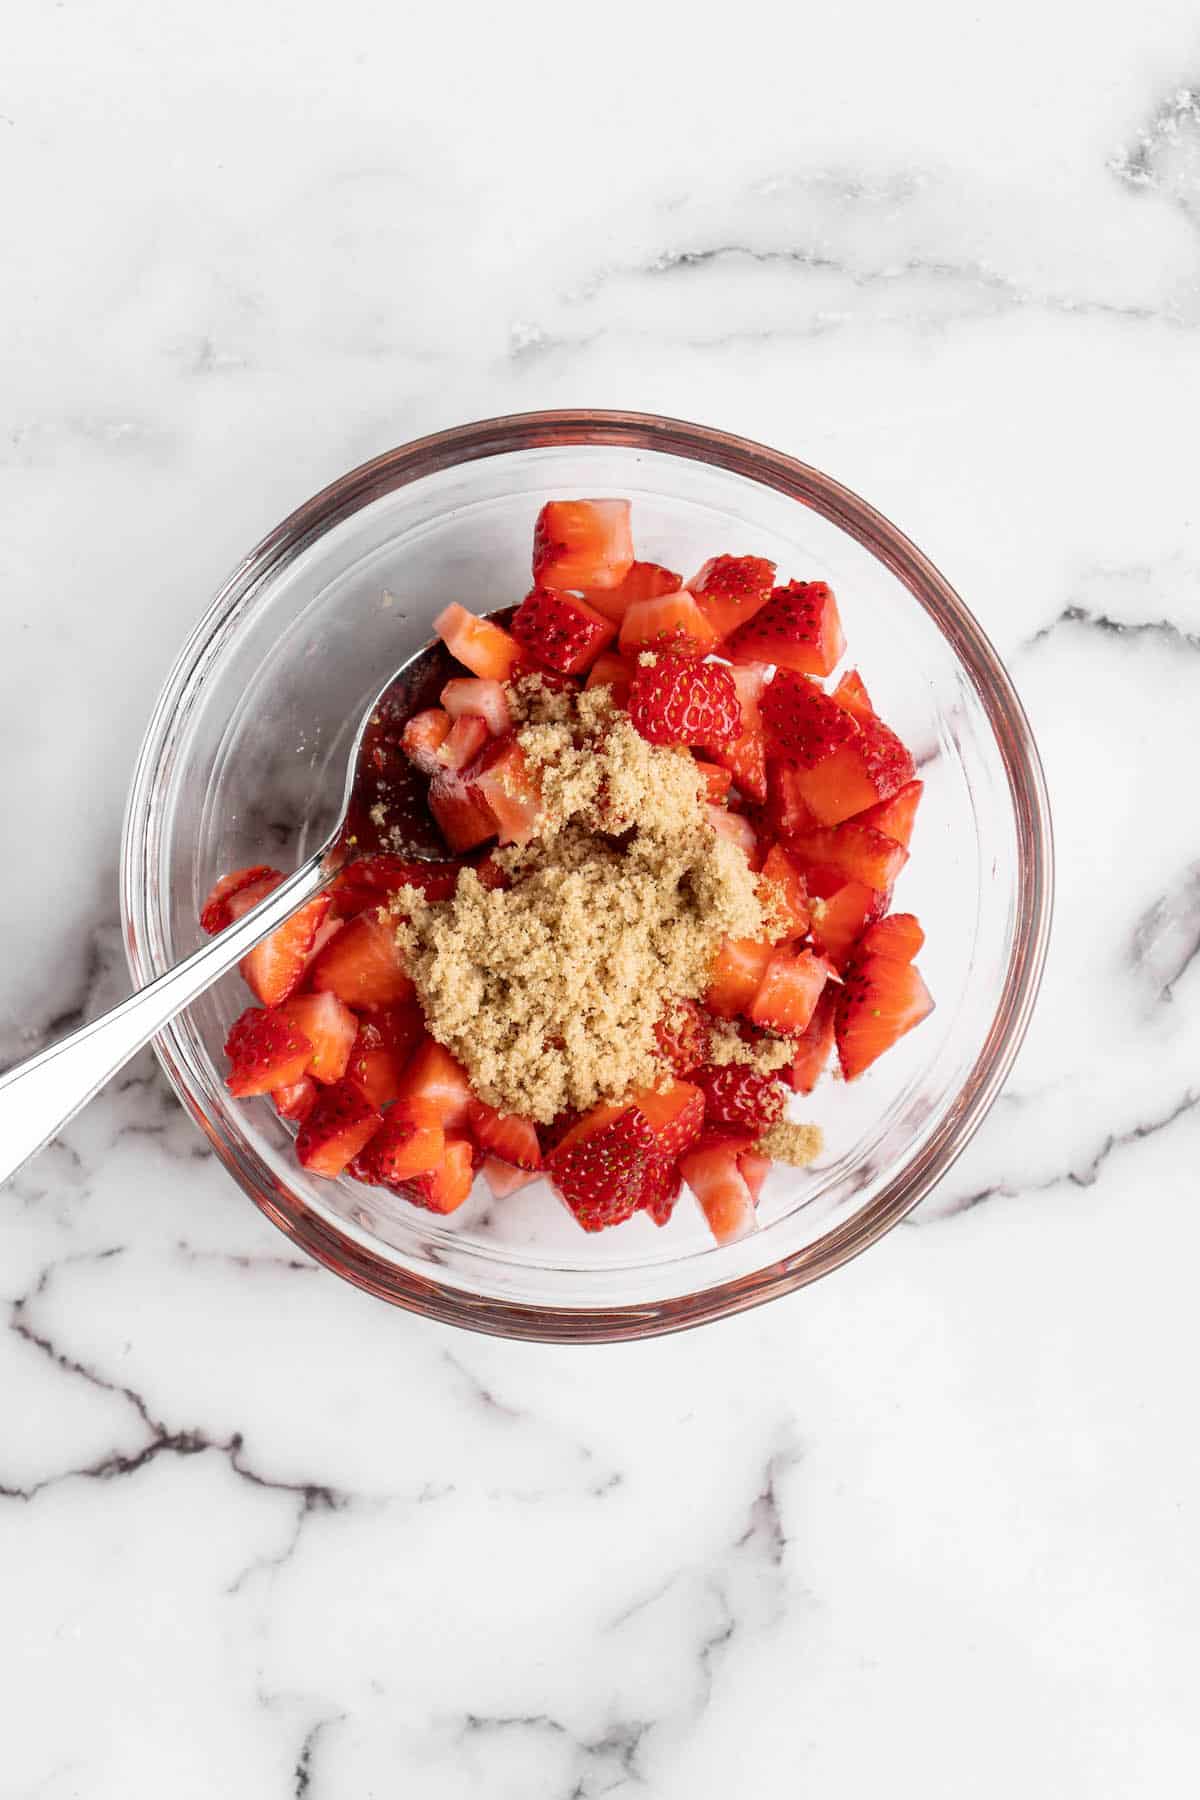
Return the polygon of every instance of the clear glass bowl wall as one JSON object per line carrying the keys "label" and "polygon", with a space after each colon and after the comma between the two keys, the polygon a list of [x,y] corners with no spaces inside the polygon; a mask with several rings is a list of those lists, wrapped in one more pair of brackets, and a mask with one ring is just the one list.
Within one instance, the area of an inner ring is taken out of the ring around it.
{"label": "clear glass bowl wall", "polygon": [[1037,756],[1004,673],[966,610],[910,545],[861,503],[813,471],[718,433],[618,415],[544,415],[462,429],[357,471],[286,522],[236,573],[181,656],[151,726],[131,796],[124,857],[124,902],[133,976],[144,981],[198,944],[198,905],[219,873],[258,860],[292,868],[334,825],[348,750],[362,710],[387,674],[428,641],[433,615],[451,598],[478,612],[517,602],[527,589],[532,521],[546,496],[630,495],[638,554],[689,573],[716,551],[768,555],[785,577],[828,580],[837,593],[851,652],[880,711],[912,748],[926,791],[895,905],[919,914],[929,939],[920,964],[938,1004],[934,1015],[855,1085],[827,1079],[792,1111],[823,1126],[826,1150],[812,1170],[772,1169],[760,1200],[761,1231],[738,1245],[715,1248],[697,1208],[685,1197],[665,1230],[641,1216],[608,1233],[583,1235],[543,1181],[497,1204],[480,1184],[463,1210],[443,1221],[379,1190],[309,1177],[294,1161],[291,1134],[266,1100],[235,1103],[224,1090],[222,1040],[248,998],[236,975],[223,981],[166,1032],[158,1047],[170,1078],[240,1183],[280,1226],[331,1267],[388,1299],[465,1324],[527,1337],[614,1338],[674,1328],[748,1305],[828,1271],[895,1222],[947,1167],[992,1099],[1020,1038],[1038,980],[1049,912],[1050,843]]}

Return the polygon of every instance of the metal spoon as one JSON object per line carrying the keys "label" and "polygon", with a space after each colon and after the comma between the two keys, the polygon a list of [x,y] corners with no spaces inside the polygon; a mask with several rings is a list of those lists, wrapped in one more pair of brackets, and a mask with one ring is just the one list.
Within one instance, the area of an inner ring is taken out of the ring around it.
{"label": "metal spoon", "polygon": [[[372,722],[386,699],[390,710],[410,712],[432,703],[454,666],[444,646],[435,639],[396,670],[364,710],[348,759],[340,819],[328,839],[306,862],[246,914],[177,965],[100,1017],[0,1076],[0,1183],[6,1180],[51,1139],[149,1040],[305,903],[317,896],[361,849],[352,830],[353,803]],[[411,851],[414,860],[432,852],[417,845]],[[489,616],[505,621],[510,608]]]}

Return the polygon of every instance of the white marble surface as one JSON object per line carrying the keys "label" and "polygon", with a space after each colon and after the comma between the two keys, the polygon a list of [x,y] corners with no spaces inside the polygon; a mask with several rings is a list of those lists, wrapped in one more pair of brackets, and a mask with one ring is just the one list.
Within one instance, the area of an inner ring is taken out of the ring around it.
{"label": "white marble surface", "polygon": [[1004,4],[775,9],[754,1],[705,22],[664,6],[456,8],[7,0],[0,67],[0,607],[0,740],[8,856],[0,897],[0,1060],[14,1058],[121,991],[114,870],[123,791],[153,694],[182,636],[234,560],[290,507],[348,465],[425,430],[504,410],[573,403],[627,405],[704,419],[792,449],[863,491],[914,535],[966,594],[1009,659],[1039,731],[1057,808],[1062,900],[1042,1009],[1007,1094],[961,1165],[906,1227],[826,1284],[734,1323],[646,1346],[567,1352],[463,1337],[376,1305],[297,1259],[216,1167],[146,1058],[0,1196],[0,1795],[6,1800],[385,1797],[593,1800],[600,1795],[1069,1800],[1193,1794],[1199,1777],[1195,1265],[1200,1248],[1200,818],[1191,792],[1200,667],[1196,403],[1200,377],[1200,52],[1193,5]]}

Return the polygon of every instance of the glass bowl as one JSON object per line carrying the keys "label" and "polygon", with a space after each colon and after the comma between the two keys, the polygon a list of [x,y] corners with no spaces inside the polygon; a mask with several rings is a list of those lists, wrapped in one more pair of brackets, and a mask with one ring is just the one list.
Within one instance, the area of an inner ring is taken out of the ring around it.
{"label": "glass bowl", "polygon": [[826,1151],[810,1170],[774,1167],[763,1189],[756,1235],[719,1248],[687,1196],[661,1231],[644,1214],[597,1236],[582,1233],[544,1181],[496,1204],[479,1184],[463,1209],[444,1220],[371,1187],[310,1177],[294,1162],[291,1133],[265,1099],[236,1103],[224,1090],[222,1040],[247,997],[235,975],[223,981],[162,1034],[155,1047],[170,1081],[226,1166],[264,1213],[312,1256],[375,1295],[450,1323],[524,1339],[602,1341],[664,1333],[745,1309],[825,1275],[880,1237],[926,1195],[963,1149],[1000,1089],[1027,1026],[1044,961],[1051,909],[1052,851],[1045,786],[1029,725],[1003,666],[969,610],[918,550],[871,507],[825,475],[763,446],[692,424],[629,412],[533,413],[475,423],[419,440],[352,471],[292,514],[236,569],[183,650],[160,696],[134,773],[122,850],[122,906],[132,979],[143,984],[197,946],[200,901],[220,873],[254,861],[294,867],[333,826],[348,746],[363,708],[385,676],[429,639],[433,614],[450,599],[479,611],[517,602],[528,587],[532,522],[544,497],[631,496],[638,555],[690,572],[714,552],[765,554],[788,576],[828,580],[837,594],[852,653],[882,714],[911,746],[927,789],[896,903],[919,914],[929,937],[920,965],[937,1003],[935,1014],[854,1085],[827,1078],[793,1113],[823,1125]]}

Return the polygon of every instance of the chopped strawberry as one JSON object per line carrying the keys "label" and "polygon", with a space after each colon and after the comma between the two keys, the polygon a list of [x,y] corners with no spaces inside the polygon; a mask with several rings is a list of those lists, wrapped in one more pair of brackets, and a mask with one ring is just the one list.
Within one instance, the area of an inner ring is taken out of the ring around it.
{"label": "chopped strawberry", "polygon": [[786,840],[815,826],[816,819],[799,789],[800,771],[786,762],[772,760],[767,767],[766,785],[767,790],[763,816],[772,836]]}
{"label": "chopped strawberry", "polygon": [[280,1117],[296,1122],[304,1121],[315,1104],[320,1090],[314,1080],[306,1074],[299,1081],[271,1090],[271,1098]]}
{"label": "chopped strawberry", "polygon": [[622,582],[616,588],[584,590],[584,598],[607,618],[619,624],[630,605],[678,591],[684,585],[680,576],[654,563],[634,561]]}
{"label": "chopped strawberry", "polygon": [[543,811],[540,778],[515,738],[496,739],[467,777],[471,796],[481,803],[495,823],[501,845],[526,845],[539,826]]}
{"label": "chopped strawberry", "polygon": [[670,655],[660,655],[653,664],[639,664],[633,680],[629,701],[629,717],[640,735],[651,743],[710,748],[736,739],[741,729],[741,709],[729,670],[716,663],[700,663]]}
{"label": "chopped strawberry", "polygon": [[279,872],[272,870],[228,896],[225,909],[230,923],[243,917],[282,882],[283,877]]}
{"label": "chopped strawberry", "polygon": [[853,736],[812,766],[798,769],[798,787],[820,823],[833,826],[873,805],[891,798],[914,779],[915,767],[910,754],[895,734],[873,715],[855,721],[848,712],[842,715],[854,727]]}
{"label": "chopped strawberry", "polygon": [[903,846],[872,827],[850,819],[834,827],[817,827],[792,839],[790,848],[802,867],[807,865],[834,871],[846,881],[860,881],[881,892],[890,891],[908,858],[908,853]]}
{"label": "chopped strawberry", "polygon": [[339,1081],[345,1074],[358,1029],[357,1019],[347,1006],[331,992],[297,994],[281,1004],[277,1011],[308,1038],[313,1047],[306,1072],[319,1082],[329,1084]]}
{"label": "chopped strawberry", "polygon": [[428,796],[429,807],[449,848],[459,854],[475,848],[497,834],[496,822],[480,793],[461,774],[445,769],[431,781]]}
{"label": "chopped strawberry", "polygon": [[216,935],[227,927],[237,915],[230,910],[229,903],[233,896],[252,886],[262,886],[261,898],[283,879],[281,873],[267,865],[255,865],[227,874],[219,879],[206,899],[200,914],[200,923],[203,930],[210,935]]}
{"label": "chopped strawberry", "polygon": [[489,891],[510,889],[512,885],[512,877],[498,863],[494,852],[490,852],[475,863],[475,873],[481,885]]}
{"label": "chopped strawberry", "polygon": [[725,939],[720,946],[711,971],[710,984],[702,1002],[708,1011],[720,1017],[731,1017],[744,1010],[757,993],[772,953],[770,945],[749,939]]}
{"label": "chopped strawberry", "polygon": [[664,1091],[651,1088],[635,1089],[632,1098],[638,1110],[650,1125],[654,1138],[653,1151],[659,1157],[672,1164],[699,1136],[705,1121],[705,1095],[697,1085],[677,1079]]}
{"label": "chopped strawberry", "polygon": [[584,685],[585,691],[601,685],[611,686],[614,703],[619,707],[626,707],[634,671],[630,663],[616,652],[604,652],[598,658],[589,672]]}
{"label": "chopped strawberry", "polygon": [[900,789],[895,795],[855,816],[858,823],[872,826],[908,849],[910,844],[917,810],[925,785],[919,780],[913,780]]}
{"label": "chopped strawberry", "polygon": [[885,895],[859,881],[852,881],[836,887],[830,894],[810,899],[810,933],[814,948],[837,968],[841,968],[867,925],[882,915],[888,902]]}
{"label": "chopped strawberry", "polygon": [[811,1093],[827,1064],[834,1045],[834,1023],[837,995],[840,990],[836,983],[830,981],[822,990],[808,1025],[795,1042],[795,1057],[789,1068],[782,1071],[782,1076],[794,1090],[804,1094]]}
{"label": "chopped strawberry", "polygon": [[775,564],[759,557],[720,555],[706,562],[689,585],[718,637],[724,638],[752,619],[769,598],[775,575]]}
{"label": "chopped strawberry", "polygon": [[795,762],[803,769],[810,769],[831,756],[841,745],[854,741],[859,733],[856,721],[811,679],[790,669],[780,668],[763,693],[760,708],[767,736],[768,751]]}
{"label": "chopped strawberry", "polygon": [[346,1073],[378,1108],[398,1098],[402,1074],[409,1057],[424,1035],[423,1018],[419,1005],[414,1000],[389,1007],[374,1008],[363,1017],[352,1048]]}
{"label": "chopped strawberry", "polygon": [[456,720],[463,716],[475,716],[482,719],[493,736],[500,736],[511,728],[511,718],[505,686],[500,682],[473,677],[451,679],[442,690],[441,704],[450,718]]}
{"label": "chopped strawberry", "polygon": [[494,1198],[503,1199],[538,1179],[538,1173],[514,1167],[495,1157],[487,1156],[482,1163],[481,1171]]}
{"label": "chopped strawberry", "polygon": [[845,639],[833,592],[824,582],[805,583],[792,581],[785,587],[777,587],[749,621],[740,626],[725,642],[724,652],[733,661],[772,663],[806,675],[821,676],[829,675],[845,651]]}
{"label": "chopped strawberry", "polygon": [[838,996],[835,1029],[839,1060],[845,1080],[855,1079],[904,1034],[916,1026],[931,1012],[934,1004],[916,967],[885,956],[869,955],[852,962]]}
{"label": "chopped strawberry", "polygon": [[445,901],[454,895],[459,874],[465,865],[457,861],[429,861],[409,860],[386,854],[364,856],[344,867],[329,889],[338,913],[348,919],[370,907],[377,907],[403,886],[413,886],[432,902]]}
{"label": "chopped strawberry", "polygon": [[488,620],[479,618],[455,602],[442,611],[434,620],[434,631],[443,641],[453,656],[476,676],[489,680],[506,681],[524,661],[521,646],[505,630]]}
{"label": "chopped strawberry", "polygon": [[388,1114],[383,1124],[363,1150],[361,1159],[375,1181],[391,1187],[436,1170],[443,1161],[446,1145],[442,1124],[425,1114],[415,1115],[402,1106],[396,1106]]}
{"label": "chopped strawberry", "polygon": [[[331,897],[325,892],[303,906],[241,960],[239,968],[245,982],[264,1005],[276,1005],[292,993],[305,975],[307,962],[318,931],[331,907]],[[239,898],[244,898],[252,889],[243,889]]]}
{"label": "chopped strawberry", "polygon": [[707,1061],[711,1037],[711,1029],[707,1017],[694,1000],[679,999],[667,1003],[655,1029],[655,1040],[660,1055],[677,1076],[686,1076]]}
{"label": "chopped strawberry", "polygon": [[771,1158],[752,1149],[738,1151],[737,1156],[738,1169],[749,1189],[753,1202],[757,1205],[766,1177],[771,1167]]}
{"label": "chopped strawberry", "polygon": [[547,502],[538,514],[534,532],[532,568],[534,583],[562,589],[615,589],[626,579],[634,561],[628,499],[596,499],[592,500]]}
{"label": "chopped strawberry", "polygon": [[344,1081],[321,1090],[314,1106],[302,1124],[296,1142],[296,1158],[309,1172],[328,1177],[338,1176],[364,1147],[382,1124],[382,1115],[352,1082]]}
{"label": "chopped strawberry", "polygon": [[261,1094],[301,1082],[313,1049],[308,1039],[292,1022],[273,1011],[247,1008],[232,1025],[224,1047],[232,1066],[227,1081],[229,1091],[240,1098]]}
{"label": "chopped strawberry", "polygon": [[863,680],[857,670],[849,670],[840,679],[831,696],[836,702],[858,719],[875,716],[874,708]]}
{"label": "chopped strawberry", "polygon": [[684,1180],[699,1201],[713,1235],[720,1245],[736,1241],[755,1229],[757,1221],[751,1191],[738,1165],[738,1150],[736,1144],[720,1140],[702,1141],[681,1159],[680,1170]]}
{"label": "chopped strawberry", "polygon": [[621,653],[632,658],[642,651],[668,651],[692,657],[703,657],[717,643],[717,635],[688,590],[680,590],[660,597],[633,603],[622,618],[619,641]]}
{"label": "chopped strawberry", "polygon": [[810,918],[807,889],[802,875],[783,847],[777,844],[771,847],[764,860],[758,885],[759,898],[764,907],[770,910],[773,925],[780,929],[776,941],[788,941],[803,936],[809,929]]}
{"label": "chopped strawberry", "polygon": [[616,637],[616,625],[581,598],[546,587],[534,587],[525,598],[512,620],[512,634],[539,664],[564,674],[582,674]]}
{"label": "chopped strawberry", "polygon": [[757,843],[757,837],[752,825],[744,814],[731,812],[724,807],[709,804],[704,809],[709,822],[716,833],[734,843],[745,855],[753,868]]}
{"label": "chopped strawberry", "polygon": [[759,804],[767,798],[767,776],[764,732],[758,704],[765,684],[765,672],[759,664],[731,668],[730,672],[738,698],[742,716],[741,734],[729,744],[715,747],[712,752],[717,762],[729,771],[740,792],[749,800]]}
{"label": "chopped strawberry", "polygon": [[796,1036],[803,1032],[810,1020],[818,998],[832,970],[825,960],[809,951],[783,946],[772,953],[757,992],[746,1010],[751,1021],[784,1036]]}
{"label": "chopped strawberry", "polygon": [[438,771],[462,772],[478,755],[491,736],[487,722],[481,716],[464,713],[454,718],[449,731],[434,755]]}
{"label": "chopped strawberry", "polygon": [[374,910],[354,917],[326,947],[312,965],[310,980],[315,991],[334,993],[349,1006],[358,1007],[373,1005],[385,1006],[408,998],[414,992],[394,926]]}
{"label": "chopped strawberry", "polygon": [[704,1097],[704,1121],[706,1126],[731,1126],[758,1136],[782,1118],[785,1100],[784,1090],[776,1076],[762,1073],[745,1064],[732,1063],[703,1069],[697,1073],[696,1082]]}
{"label": "chopped strawberry", "polygon": [[914,915],[905,913],[892,914],[869,926],[857,944],[855,954],[856,961],[865,956],[884,956],[910,964],[920,952],[926,940],[924,931]]}
{"label": "chopped strawberry", "polygon": [[669,1222],[682,1190],[682,1177],[677,1163],[660,1155],[651,1155],[647,1159],[639,1192],[638,1209],[646,1211],[656,1226],[663,1227]]}
{"label": "chopped strawberry", "polygon": [[474,1153],[472,1144],[466,1138],[447,1135],[442,1161],[431,1171],[411,1178],[400,1185],[400,1191],[413,1202],[431,1211],[445,1215],[455,1210],[465,1202],[471,1192],[474,1170]]}
{"label": "chopped strawberry", "polygon": [[412,1056],[401,1078],[398,1100],[415,1110],[424,1109],[439,1120],[447,1130],[464,1125],[468,1117],[473,1095],[465,1072],[449,1051],[431,1037],[426,1037]]}
{"label": "chopped strawberry", "polygon": [[415,713],[405,724],[401,740],[402,747],[410,762],[425,774],[432,775],[442,766],[436,754],[449,732],[452,722],[448,713],[440,706]]}
{"label": "chopped strawberry", "polygon": [[552,1151],[548,1159],[550,1178],[585,1231],[596,1231],[625,1220],[638,1208],[648,1159],[654,1155],[654,1135],[651,1126],[638,1109],[629,1105],[602,1103],[579,1120]]}
{"label": "chopped strawberry", "polygon": [[696,766],[703,778],[704,784],[701,795],[707,803],[715,807],[722,807],[727,800],[733,779],[729,770],[697,757]]}
{"label": "chopped strawberry", "polygon": [[467,1116],[470,1133],[480,1150],[524,1170],[538,1170],[543,1163],[536,1125],[529,1119],[518,1114],[502,1113],[474,1096],[470,1102]]}

